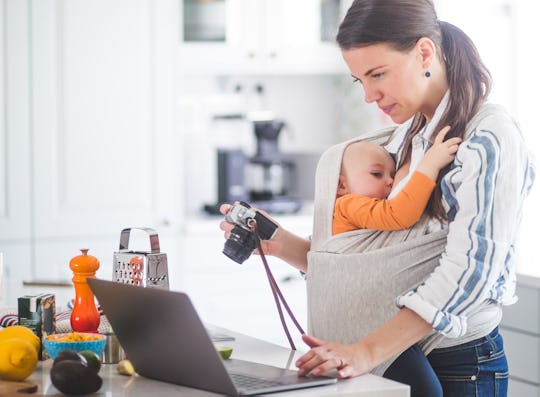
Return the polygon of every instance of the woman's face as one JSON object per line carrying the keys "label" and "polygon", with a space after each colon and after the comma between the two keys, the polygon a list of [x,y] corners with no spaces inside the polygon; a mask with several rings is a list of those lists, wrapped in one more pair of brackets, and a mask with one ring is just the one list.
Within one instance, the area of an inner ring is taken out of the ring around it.
{"label": "woman's face", "polygon": [[343,51],[343,56],[351,72],[352,76],[362,84],[365,94],[365,100],[369,103],[376,102],[379,108],[396,123],[402,123],[409,119],[417,112],[422,112],[430,119],[435,109],[428,109],[425,104],[428,79],[425,75],[426,70],[423,66],[425,63],[418,45],[409,52],[398,51],[386,44],[375,44],[364,47],[351,49]]}

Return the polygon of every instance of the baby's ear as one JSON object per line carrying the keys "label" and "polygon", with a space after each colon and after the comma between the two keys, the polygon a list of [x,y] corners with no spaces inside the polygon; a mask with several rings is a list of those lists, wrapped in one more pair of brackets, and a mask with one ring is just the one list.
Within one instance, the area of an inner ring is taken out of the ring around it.
{"label": "baby's ear", "polygon": [[340,197],[348,193],[348,190],[347,190],[345,177],[342,175],[339,176],[337,191],[335,196]]}

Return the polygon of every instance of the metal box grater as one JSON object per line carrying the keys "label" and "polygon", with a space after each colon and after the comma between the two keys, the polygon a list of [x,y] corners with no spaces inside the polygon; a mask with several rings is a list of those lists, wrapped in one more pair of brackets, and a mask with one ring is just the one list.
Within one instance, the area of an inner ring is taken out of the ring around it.
{"label": "metal box grater", "polygon": [[[145,287],[165,289],[169,289],[167,257],[165,253],[160,253],[159,241],[158,236],[156,231],[150,228],[127,228],[122,230],[120,240],[119,251],[114,253],[113,274],[113,281]],[[150,241],[151,252],[137,251],[133,251],[128,248],[131,229],[137,229],[145,231],[149,235]]]}

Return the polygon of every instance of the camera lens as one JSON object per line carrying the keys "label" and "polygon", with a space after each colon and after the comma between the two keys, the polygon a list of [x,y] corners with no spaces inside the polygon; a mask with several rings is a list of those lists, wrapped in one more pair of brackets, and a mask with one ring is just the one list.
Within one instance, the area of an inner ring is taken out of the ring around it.
{"label": "camera lens", "polygon": [[252,252],[257,246],[257,242],[255,234],[239,226],[235,226],[232,230],[229,238],[225,242],[223,253],[228,257],[241,265],[245,260],[249,258]]}

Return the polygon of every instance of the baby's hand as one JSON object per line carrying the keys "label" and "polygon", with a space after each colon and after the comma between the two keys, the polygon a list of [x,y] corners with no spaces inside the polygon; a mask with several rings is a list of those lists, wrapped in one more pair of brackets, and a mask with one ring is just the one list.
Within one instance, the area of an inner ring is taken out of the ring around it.
{"label": "baby's hand", "polygon": [[462,141],[462,138],[454,137],[444,141],[446,135],[450,129],[450,126],[446,126],[438,133],[432,146],[425,154],[424,157],[418,167],[418,171],[422,172],[434,180],[436,180],[439,172],[442,169],[453,161],[459,145]]}

